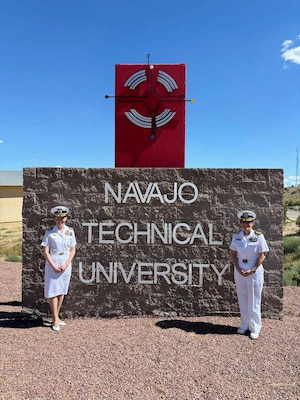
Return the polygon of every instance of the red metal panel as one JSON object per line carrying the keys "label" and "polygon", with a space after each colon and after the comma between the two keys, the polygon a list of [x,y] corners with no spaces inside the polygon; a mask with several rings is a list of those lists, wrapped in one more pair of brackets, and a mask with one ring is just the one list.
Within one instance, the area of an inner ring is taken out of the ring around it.
{"label": "red metal panel", "polygon": [[186,68],[185,64],[142,64],[138,65],[116,65],[115,112],[115,167],[169,167],[184,168],[185,160],[185,94]]}

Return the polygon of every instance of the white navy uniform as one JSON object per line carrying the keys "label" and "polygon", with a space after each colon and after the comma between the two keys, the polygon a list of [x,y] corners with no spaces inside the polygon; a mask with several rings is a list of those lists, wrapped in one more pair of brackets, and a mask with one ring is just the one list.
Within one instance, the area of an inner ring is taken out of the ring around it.
{"label": "white navy uniform", "polygon": [[[261,297],[264,280],[264,270],[262,265],[260,265],[256,272],[244,277],[234,267],[234,277],[236,285],[241,317],[241,330],[249,330],[254,333],[260,333],[261,327]],[[265,253],[269,251],[269,249],[263,234],[260,232],[252,229],[249,235],[245,235],[243,230],[238,233],[233,234],[232,241],[230,245],[230,250],[237,252],[238,262],[239,269],[246,270],[252,269],[255,264],[260,253]]]}
{"label": "white navy uniform", "polygon": [[[49,247],[50,254],[53,260],[56,265],[61,265],[68,259],[70,252],[70,247],[75,246],[76,244],[76,237],[73,229],[65,226],[63,231],[59,232],[57,227],[55,226],[50,230],[45,233],[41,246],[45,247]],[[46,298],[50,298],[67,294],[72,271],[72,263],[62,272],[55,272],[46,259],[45,268],[45,278],[44,295]]]}

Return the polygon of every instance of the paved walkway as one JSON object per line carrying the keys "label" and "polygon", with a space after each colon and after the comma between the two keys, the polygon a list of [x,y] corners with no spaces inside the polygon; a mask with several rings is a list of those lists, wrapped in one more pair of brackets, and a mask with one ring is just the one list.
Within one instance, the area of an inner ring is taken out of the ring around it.
{"label": "paved walkway", "polygon": [[291,209],[287,210],[287,216],[289,219],[296,220],[300,215],[300,211],[294,210],[289,210]]}

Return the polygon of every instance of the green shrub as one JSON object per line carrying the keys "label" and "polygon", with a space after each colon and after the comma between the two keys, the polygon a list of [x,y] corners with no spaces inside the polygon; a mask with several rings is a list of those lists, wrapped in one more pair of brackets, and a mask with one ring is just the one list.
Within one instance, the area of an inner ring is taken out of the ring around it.
{"label": "green shrub", "polygon": [[296,253],[296,252],[300,251],[300,237],[294,236],[290,237],[287,237],[283,238],[284,254]]}
{"label": "green shrub", "polygon": [[22,262],[22,257],[18,255],[12,255],[10,254],[5,257],[5,261],[16,262]]}
{"label": "green shrub", "polygon": [[300,286],[300,236],[293,236],[291,237],[283,237],[284,255],[284,260],[283,281],[283,286]]}
{"label": "green shrub", "polygon": [[287,200],[286,202],[285,200],[285,205],[292,207],[299,206],[300,206],[300,201],[296,200],[297,201],[293,200]]}
{"label": "green shrub", "polygon": [[299,263],[285,268],[283,274],[283,286],[300,286],[300,262],[297,262]]}

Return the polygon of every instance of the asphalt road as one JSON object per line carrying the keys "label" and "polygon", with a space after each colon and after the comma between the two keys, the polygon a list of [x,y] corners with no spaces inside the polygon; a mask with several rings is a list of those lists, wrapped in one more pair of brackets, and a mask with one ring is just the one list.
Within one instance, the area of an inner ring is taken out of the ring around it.
{"label": "asphalt road", "polygon": [[289,210],[291,209],[287,210],[287,216],[289,219],[296,220],[300,215],[300,211],[294,210]]}

